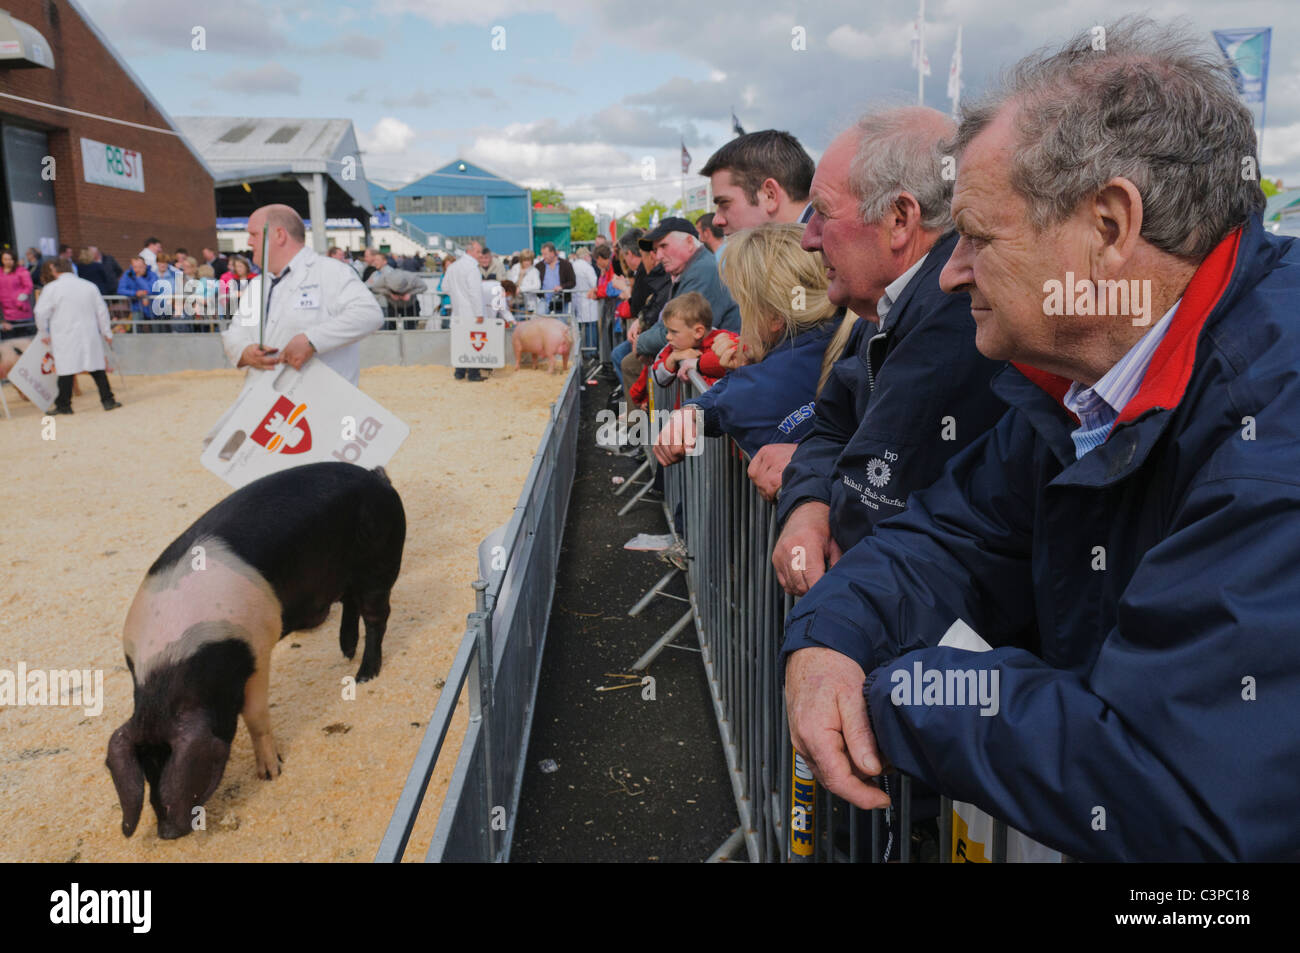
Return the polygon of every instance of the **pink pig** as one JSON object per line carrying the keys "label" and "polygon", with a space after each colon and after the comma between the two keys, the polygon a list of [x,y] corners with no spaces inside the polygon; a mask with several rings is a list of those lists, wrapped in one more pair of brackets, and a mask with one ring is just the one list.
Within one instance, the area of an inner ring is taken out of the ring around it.
{"label": "pink pig", "polygon": [[554,373],[556,356],[563,356],[563,369],[567,370],[571,344],[570,328],[563,321],[549,317],[538,317],[518,322],[513,329],[513,343],[516,360],[516,370],[520,370],[520,357],[526,353],[532,356],[534,364],[539,364],[544,359],[549,361],[550,371]]}

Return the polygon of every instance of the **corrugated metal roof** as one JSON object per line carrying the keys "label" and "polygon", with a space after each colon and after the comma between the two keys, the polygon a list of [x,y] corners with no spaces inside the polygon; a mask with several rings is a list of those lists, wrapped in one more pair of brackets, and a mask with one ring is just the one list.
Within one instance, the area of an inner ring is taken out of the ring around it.
{"label": "corrugated metal roof", "polygon": [[352,122],[345,119],[245,117],[187,117],[176,117],[177,125],[214,172],[218,187],[252,178],[320,172],[328,175],[368,213],[373,210]]}
{"label": "corrugated metal roof", "polygon": [[185,134],[213,167],[263,165],[272,164],[279,160],[330,159],[352,124],[346,119],[319,119],[180,116],[175,118]]}

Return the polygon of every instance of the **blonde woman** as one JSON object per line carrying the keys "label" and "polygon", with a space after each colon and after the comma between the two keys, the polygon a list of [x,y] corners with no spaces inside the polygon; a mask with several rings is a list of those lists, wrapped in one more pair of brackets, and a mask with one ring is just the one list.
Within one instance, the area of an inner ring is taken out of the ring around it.
{"label": "blonde woman", "polygon": [[[731,435],[749,457],[770,443],[795,444],[811,429],[816,397],[843,348],[852,326],[838,334],[842,322],[826,296],[827,281],[820,256],[801,249],[802,224],[770,223],[731,235],[722,264],[722,278],[739,306],[742,321],[739,343],[715,341],[715,352],[724,366],[735,368],[709,390],[685,403],[701,408],[705,436]],[[656,458],[666,464],[680,460],[695,439],[683,414],[676,411],[655,447]]]}
{"label": "blonde woman", "polygon": [[519,261],[510,271],[508,278],[516,284],[518,290],[519,308],[530,315],[537,311],[537,300],[541,290],[541,278],[535,267],[535,253],[528,248],[519,253]]}

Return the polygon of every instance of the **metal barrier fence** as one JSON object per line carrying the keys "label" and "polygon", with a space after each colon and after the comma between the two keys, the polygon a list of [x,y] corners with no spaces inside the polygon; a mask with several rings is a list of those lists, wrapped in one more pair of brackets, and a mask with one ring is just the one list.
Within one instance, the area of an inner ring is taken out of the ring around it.
{"label": "metal barrier fence", "polygon": [[560,552],[577,459],[581,362],[575,361],[569,370],[510,522],[480,544],[476,605],[381,844],[375,862],[399,862],[403,856],[458,703],[468,682],[469,720],[426,861],[490,861],[508,860]]}
{"label": "metal barrier fence", "polygon": [[[779,587],[770,556],[778,534],[775,505],[763,499],[747,476],[748,459],[731,438],[704,438],[699,453],[663,470],[663,507],[671,532],[686,547],[686,582],[741,825],[732,842],[742,841],[751,862],[865,862],[967,859],[970,837],[954,839],[952,802],[947,798],[923,791],[904,775],[888,775],[881,782],[892,803],[891,808],[865,812],[822,789],[790,746],[779,661],[785,619],[794,600]],[[707,386],[694,372],[691,385],[652,386],[651,412],[661,417]],[[994,818],[987,846],[991,861],[1005,861],[1008,828]],[[642,660],[646,665],[676,633],[672,629]],[[653,456],[647,453],[651,481],[656,467]],[[671,575],[658,581],[652,593],[666,584]]]}

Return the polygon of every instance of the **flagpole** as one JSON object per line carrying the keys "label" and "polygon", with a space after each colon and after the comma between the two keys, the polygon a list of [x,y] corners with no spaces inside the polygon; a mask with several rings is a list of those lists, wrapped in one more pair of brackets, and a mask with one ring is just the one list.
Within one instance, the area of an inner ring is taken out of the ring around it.
{"label": "flagpole", "polygon": [[918,82],[918,105],[924,106],[924,67],[925,57],[924,34],[925,0],[919,0],[919,9],[917,30],[918,36],[917,62]]}

